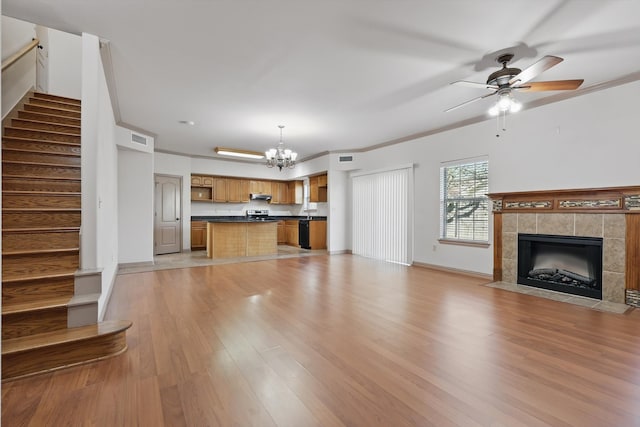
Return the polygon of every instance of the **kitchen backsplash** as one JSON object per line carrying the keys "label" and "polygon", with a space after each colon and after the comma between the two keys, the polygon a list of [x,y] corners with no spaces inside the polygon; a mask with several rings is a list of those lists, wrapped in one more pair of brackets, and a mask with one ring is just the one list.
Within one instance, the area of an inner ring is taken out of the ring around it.
{"label": "kitchen backsplash", "polygon": [[271,216],[304,216],[308,215],[317,216],[327,216],[329,211],[327,203],[308,203],[308,211],[305,205],[272,205],[265,201],[253,201],[246,203],[237,203],[239,204],[230,203],[191,202],[191,216],[243,216],[248,209],[268,209]]}

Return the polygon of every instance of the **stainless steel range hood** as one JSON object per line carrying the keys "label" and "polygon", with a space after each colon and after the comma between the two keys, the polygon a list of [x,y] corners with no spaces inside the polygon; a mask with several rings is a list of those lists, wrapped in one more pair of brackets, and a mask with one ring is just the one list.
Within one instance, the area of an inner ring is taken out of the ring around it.
{"label": "stainless steel range hood", "polygon": [[272,197],[271,195],[263,194],[257,194],[251,193],[250,195],[250,199],[253,200],[260,200],[269,201],[273,198]]}

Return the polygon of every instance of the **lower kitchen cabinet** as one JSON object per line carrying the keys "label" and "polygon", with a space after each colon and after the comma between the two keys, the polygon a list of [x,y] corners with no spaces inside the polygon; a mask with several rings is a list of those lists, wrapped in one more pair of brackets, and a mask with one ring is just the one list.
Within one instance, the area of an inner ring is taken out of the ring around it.
{"label": "lower kitchen cabinet", "polygon": [[191,250],[202,250],[206,249],[206,243],[207,221],[191,221]]}
{"label": "lower kitchen cabinet", "polygon": [[277,243],[280,244],[285,244],[287,243],[286,239],[285,222],[286,221],[278,221],[277,228]]}
{"label": "lower kitchen cabinet", "polygon": [[285,234],[286,244],[289,245],[299,247],[299,229],[298,231],[299,224],[298,220],[285,220]]}
{"label": "lower kitchen cabinet", "polygon": [[309,222],[309,244],[312,249],[327,249],[326,226],[327,222],[320,220],[314,220]]}

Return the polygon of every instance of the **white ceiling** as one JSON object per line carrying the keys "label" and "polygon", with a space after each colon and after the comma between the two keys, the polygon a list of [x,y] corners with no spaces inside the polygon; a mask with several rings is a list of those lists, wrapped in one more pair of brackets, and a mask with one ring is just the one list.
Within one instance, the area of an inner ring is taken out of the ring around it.
{"label": "white ceiling", "polygon": [[[284,144],[300,153],[302,158],[327,151],[356,150],[487,118],[485,113],[491,102],[491,97],[445,114],[443,110],[485,93],[479,89],[448,85],[457,79],[485,82],[488,74],[498,69],[494,59],[498,53],[508,51],[517,55],[510,65],[524,69],[545,55],[562,56],[565,60],[533,81],[584,78],[584,85],[571,97],[621,81],[640,80],[640,0],[505,0],[501,1],[365,0],[262,0],[196,0],[189,1],[93,0],[3,0],[2,11],[5,15],[78,34],[86,31],[110,42],[120,121],[156,134],[156,149],[195,155],[215,156],[212,148],[220,146],[262,151],[276,144],[279,136],[278,124],[284,124]],[[526,108],[561,99],[559,92],[517,93]],[[194,120],[195,126],[180,125],[179,120]]]}

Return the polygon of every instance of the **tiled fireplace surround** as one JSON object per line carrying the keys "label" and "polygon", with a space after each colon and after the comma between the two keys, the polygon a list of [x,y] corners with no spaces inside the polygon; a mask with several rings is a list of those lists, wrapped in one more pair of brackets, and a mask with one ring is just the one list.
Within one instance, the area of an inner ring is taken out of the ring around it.
{"label": "tiled fireplace surround", "polygon": [[603,237],[603,245],[602,300],[624,304],[625,298],[625,214],[606,214],[554,213],[507,213],[502,216],[502,269],[503,273],[502,280],[511,283],[517,283],[518,233],[592,237]]}
{"label": "tiled fireplace surround", "polygon": [[543,191],[532,192],[489,194],[493,202],[494,224],[494,280],[515,284],[517,279],[518,233],[592,237],[603,237],[603,258],[602,297],[603,301],[640,306],[640,187],[623,187],[598,189]]}

